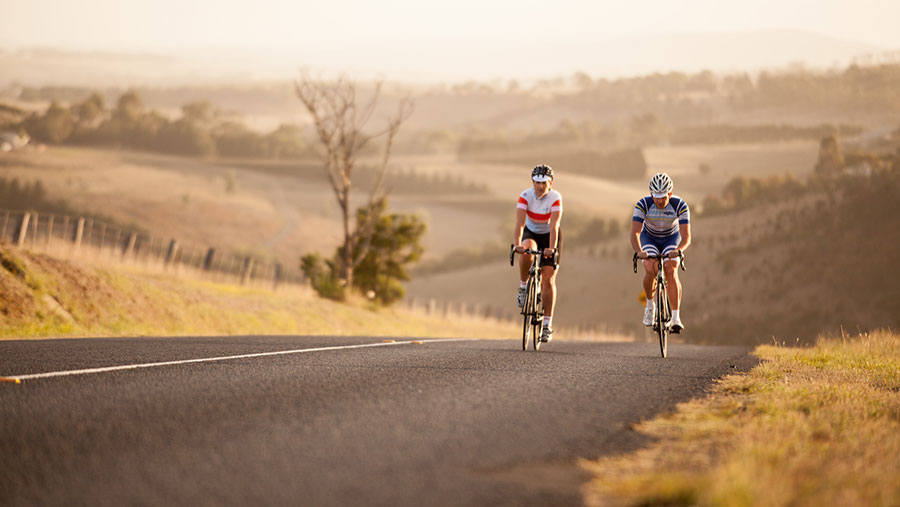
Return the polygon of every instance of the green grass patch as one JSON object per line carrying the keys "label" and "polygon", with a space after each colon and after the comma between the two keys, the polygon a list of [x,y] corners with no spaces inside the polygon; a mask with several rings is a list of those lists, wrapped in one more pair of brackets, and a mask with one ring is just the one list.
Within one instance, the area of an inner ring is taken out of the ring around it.
{"label": "green grass patch", "polygon": [[588,505],[694,505],[727,506],[836,505],[849,506],[900,505],[900,336],[889,331],[880,331],[847,338],[819,339],[816,345],[808,348],[761,346],[754,351],[763,362],[747,374],[728,376],[719,382],[710,397],[681,404],[676,413],[639,424],[637,430],[657,439],[655,445],[627,455],[582,464],[596,477],[582,488]]}

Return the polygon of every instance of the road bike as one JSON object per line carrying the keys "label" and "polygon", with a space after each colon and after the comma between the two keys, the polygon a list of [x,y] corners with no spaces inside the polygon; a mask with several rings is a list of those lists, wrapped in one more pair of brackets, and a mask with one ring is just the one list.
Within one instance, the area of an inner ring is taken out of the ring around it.
{"label": "road bike", "polygon": [[[668,259],[668,255],[649,255],[648,259],[657,261],[656,289],[654,295],[656,306],[655,317],[652,324],[652,328],[657,334],[659,339],[660,351],[663,358],[667,358],[667,349],[668,335],[672,332],[669,326],[669,321],[671,318],[671,308],[668,300],[666,287],[667,287],[663,266],[664,260]],[[678,257],[681,270],[685,271],[684,256],[680,251]],[[637,274],[637,266],[638,256],[636,252],[633,257],[633,270]]]}
{"label": "road bike", "polygon": [[[528,349],[529,336],[535,351],[539,350],[541,341],[540,336],[542,328],[544,312],[541,297],[541,274],[540,263],[543,253],[535,250],[525,249],[524,253],[532,256],[532,261],[528,271],[529,275],[527,283],[525,300],[521,310],[523,317],[523,338],[522,345],[524,350]],[[515,245],[510,245],[510,265],[515,266]],[[554,262],[557,254],[554,249]]]}

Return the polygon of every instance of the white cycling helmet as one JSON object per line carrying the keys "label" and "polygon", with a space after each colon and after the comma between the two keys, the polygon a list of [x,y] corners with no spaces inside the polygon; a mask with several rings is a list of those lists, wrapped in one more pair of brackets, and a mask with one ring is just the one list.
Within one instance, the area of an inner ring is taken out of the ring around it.
{"label": "white cycling helmet", "polygon": [[544,164],[541,164],[534,167],[532,171],[532,180],[536,182],[541,182],[552,181],[554,176],[552,167]]}
{"label": "white cycling helmet", "polygon": [[670,177],[665,173],[657,173],[650,179],[649,187],[651,194],[654,198],[662,198],[667,196],[673,189],[673,183]]}

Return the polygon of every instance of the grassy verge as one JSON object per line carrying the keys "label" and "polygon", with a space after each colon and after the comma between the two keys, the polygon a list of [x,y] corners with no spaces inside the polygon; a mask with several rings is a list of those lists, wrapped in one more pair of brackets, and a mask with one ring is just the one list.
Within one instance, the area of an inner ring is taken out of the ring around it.
{"label": "grassy verge", "polygon": [[822,339],[812,348],[758,347],[756,353],[764,362],[747,374],[730,376],[720,381],[709,397],[680,405],[676,413],[642,423],[635,429],[658,439],[654,445],[631,454],[581,464],[595,477],[582,490],[588,505],[708,505],[739,506],[828,505],[857,506],[900,505],[900,335],[883,331],[849,338]]}
{"label": "grassy verge", "polygon": [[319,298],[306,288],[285,286],[278,289],[239,286],[170,273],[157,273],[115,264],[99,265],[71,262],[15,249],[0,247],[0,339],[96,336],[152,336],[261,334],[356,335],[409,337],[515,337],[520,331],[514,323],[470,316],[436,316],[401,308],[379,308],[361,300],[340,304]]}

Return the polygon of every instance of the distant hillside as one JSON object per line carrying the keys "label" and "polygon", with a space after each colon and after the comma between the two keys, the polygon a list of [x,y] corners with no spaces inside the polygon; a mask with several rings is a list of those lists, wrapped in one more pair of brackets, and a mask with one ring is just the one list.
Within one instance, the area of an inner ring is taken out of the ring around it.
{"label": "distant hillside", "polygon": [[900,168],[895,162],[894,167],[867,175],[846,175],[818,182],[816,191],[808,192],[795,202],[789,200],[748,210],[741,214],[708,219],[718,223],[718,233],[710,237],[698,237],[697,246],[691,251],[713,256],[712,262],[704,262],[705,271],[699,283],[687,287],[684,305],[693,317],[689,340],[720,343],[742,343],[771,339],[808,342],[821,334],[840,334],[841,329],[852,332],[900,326],[900,287],[896,271],[900,263],[900,217],[893,208],[900,197]]}

